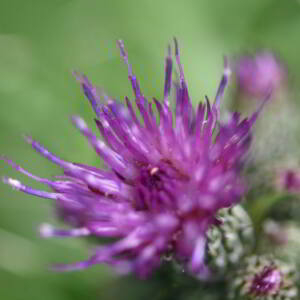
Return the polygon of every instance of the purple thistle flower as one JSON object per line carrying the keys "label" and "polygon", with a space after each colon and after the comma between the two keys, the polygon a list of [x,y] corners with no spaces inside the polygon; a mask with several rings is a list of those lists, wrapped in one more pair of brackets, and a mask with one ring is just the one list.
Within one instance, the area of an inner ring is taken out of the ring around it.
{"label": "purple thistle flower", "polygon": [[[165,73],[164,96],[163,102],[147,100],[143,93],[128,61],[128,57],[122,41],[118,41],[121,55],[128,67],[128,74],[135,96],[135,104],[141,116],[142,121],[136,116],[132,103],[126,96],[124,105],[104,95],[102,102],[99,92],[84,75],[76,74],[83,90],[97,116],[95,122],[105,141],[98,139],[79,116],[72,117],[72,122],[87,139],[96,152],[107,165],[106,169],[66,161],[51,153],[40,144],[29,137],[25,139],[40,154],[63,169],[64,175],[51,180],[36,176],[7,159],[2,158],[15,169],[37,181],[49,186],[53,192],[42,191],[24,185],[18,180],[5,177],[4,182],[25,193],[54,200],[61,217],[72,229],[57,229],[48,224],[41,225],[40,232],[43,237],[69,237],[90,236],[116,238],[111,244],[96,248],[89,259],[69,265],[60,265],[55,268],[62,270],[73,270],[86,268],[95,264],[104,263],[113,266],[121,273],[134,271],[141,277],[145,277],[160,264],[164,255],[171,252],[174,258],[183,264],[188,271],[197,275],[203,275],[207,271],[204,264],[206,232],[210,225],[216,223],[215,214],[220,208],[229,207],[240,201],[245,191],[245,185],[240,173],[244,156],[248,149],[251,141],[251,129],[263,105],[248,119],[240,120],[240,115],[234,112],[226,122],[221,122],[219,118],[220,104],[230,73],[226,59],[223,76],[213,105],[207,100],[205,104],[199,103],[196,110],[192,107],[177,44],[175,38],[175,56],[179,72],[179,82],[174,84],[176,91],[176,104],[175,115],[171,110],[169,101],[172,82],[172,60],[170,47],[166,58]],[[156,107],[159,117],[158,121],[152,107]]]}
{"label": "purple thistle flower", "polygon": [[249,256],[242,263],[240,267],[233,276],[229,286],[230,299],[264,300],[267,299],[273,300],[274,299],[297,299],[298,291],[296,283],[298,277],[295,266],[269,256],[262,255],[260,256]]}
{"label": "purple thistle flower", "polygon": [[250,293],[256,295],[256,296],[269,295],[276,294],[280,288],[280,285],[282,281],[282,275],[278,269],[274,266],[267,266],[258,274],[256,274],[252,282],[252,284],[250,288]]}
{"label": "purple thistle flower", "polygon": [[288,169],[284,170],[281,170],[277,175],[276,181],[276,185],[279,190],[284,190],[291,193],[299,193],[300,191],[300,173],[299,169]]}
{"label": "purple thistle flower", "polygon": [[260,52],[254,57],[248,56],[244,56],[240,58],[237,64],[236,69],[236,73],[239,87],[241,91],[248,95],[252,97],[259,98],[265,98],[269,93],[274,92],[278,89],[282,82],[284,78],[284,71],[282,66],[271,52]]}

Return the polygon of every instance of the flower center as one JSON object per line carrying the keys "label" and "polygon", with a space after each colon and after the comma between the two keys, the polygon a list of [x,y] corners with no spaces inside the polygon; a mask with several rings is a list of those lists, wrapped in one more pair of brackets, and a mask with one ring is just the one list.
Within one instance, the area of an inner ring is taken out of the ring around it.
{"label": "flower center", "polygon": [[141,171],[139,176],[136,181],[135,185],[136,189],[135,198],[135,205],[137,210],[155,210],[160,209],[164,206],[168,206],[171,202],[172,197],[171,192],[168,188],[172,180],[165,172],[157,167],[144,167]]}
{"label": "flower center", "polygon": [[155,167],[148,170],[143,170],[141,173],[140,181],[142,185],[151,191],[158,191],[162,189],[163,187],[162,177],[163,175],[162,171],[161,171],[156,167]]}

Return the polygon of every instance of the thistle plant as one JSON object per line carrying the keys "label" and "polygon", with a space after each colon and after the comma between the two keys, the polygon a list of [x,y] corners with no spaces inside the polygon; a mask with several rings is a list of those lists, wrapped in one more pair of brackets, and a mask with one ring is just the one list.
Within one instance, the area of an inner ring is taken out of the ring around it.
{"label": "thistle plant", "polygon": [[[171,46],[165,60],[165,75],[163,101],[147,99],[132,68],[122,41],[117,42],[121,56],[128,68],[128,77],[134,93],[134,101],[127,97],[121,102],[103,94],[82,74],[75,74],[86,97],[94,110],[96,126],[102,135],[102,139],[98,138],[80,116],[72,116],[72,122],[105,164],[104,168],[68,161],[56,155],[28,135],[25,139],[35,151],[62,169],[62,173],[50,179],[35,175],[6,157],[0,157],[19,172],[51,188],[50,192],[30,187],[13,178],[5,177],[3,181],[17,190],[35,196],[52,200],[59,217],[69,227],[56,228],[50,224],[41,224],[40,233],[43,238],[94,237],[100,243],[86,260],[68,264],[54,265],[55,270],[67,271],[84,269],[99,264],[108,264],[121,274],[134,273],[140,278],[147,278],[163,263],[171,260],[184,271],[195,278],[211,282],[217,278],[230,288],[229,296],[250,299],[293,299],[297,294],[292,273],[276,260],[251,255],[254,251],[254,231],[250,216],[239,203],[247,194],[247,184],[244,176],[245,164],[252,140],[252,129],[269,95],[264,91],[254,92],[265,99],[249,117],[243,119],[238,112],[228,113],[226,118],[221,117],[220,107],[231,72],[227,59],[224,60],[224,71],[213,102],[207,98],[194,108],[191,101],[176,38],[174,40],[174,55],[179,75],[177,80],[173,81],[173,63]],[[175,91],[175,105],[172,105],[171,88]],[[109,238],[109,243],[101,244],[101,238]],[[250,81],[251,88],[258,88]]]}
{"label": "thistle plant", "polygon": [[[141,116],[142,122],[137,116],[131,101],[125,96],[125,105],[107,97],[102,103],[96,89],[85,76],[77,74],[77,78],[96,115],[95,123],[104,138],[100,141],[81,117],[73,116],[72,122],[87,140],[108,167],[106,169],[69,162],[55,155],[29,136],[25,140],[40,154],[63,169],[64,175],[52,180],[36,176],[9,160],[3,157],[11,166],[35,180],[48,186],[54,191],[46,192],[32,188],[13,178],[5,178],[4,182],[25,193],[53,200],[61,217],[72,229],[56,229],[49,225],[41,225],[41,235],[45,237],[68,237],[89,236],[117,238],[110,245],[98,247],[87,260],[69,265],[60,265],[55,268],[62,270],[72,270],[85,268],[95,264],[104,263],[112,266],[122,273],[134,271],[144,278],[161,263],[161,257],[167,252],[172,252],[175,259],[183,263],[188,271],[197,275],[205,276],[208,272],[204,262],[205,255],[206,233],[209,227],[216,222],[216,214],[219,209],[231,206],[241,201],[246,189],[245,183],[241,175],[243,161],[251,143],[251,129],[262,106],[249,118],[241,119],[239,113],[233,113],[225,123],[220,120],[220,103],[231,72],[226,59],[223,75],[213,105],[207,98],[205,103],[199,103],[196,110],[192,106],[180,58],[178,45],[175,38],[175,57],[179,72],[179,82],[172,84],[172,59],[170,46],[165,64],[164,100],[161,102],[154,98],[151,102],[143,95],[138,81],[132,70],[122,41],[118,41],[121,56],[128,67],[128,74],[135,96],[135,104]],[[173,84],[176,94],[176,108],[173,114],[170,104],[170,91]],[[153,110],[153,105],[158,110],[159,122]]]}

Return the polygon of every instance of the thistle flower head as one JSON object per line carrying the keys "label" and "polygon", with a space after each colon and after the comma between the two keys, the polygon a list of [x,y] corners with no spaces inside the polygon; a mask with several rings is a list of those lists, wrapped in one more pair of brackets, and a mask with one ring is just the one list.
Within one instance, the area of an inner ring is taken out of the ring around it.
{"label": "thistle flower head", "polygon": [[250,293],[255,295],[257,296],[266,295],[275,293],[280,289],[280,285],[282,278],[282,276],[279,270],[274,266],[265,266],[263,270],[260,273],[256,274],[252,281],[252,283],[250,289]]}
{"label": "thistle flower head", "polygon": [[284,76],[284,72],[282,67],[278,61],[275,57],[271,52],[260,52],[262,53],[257,53],[255,57],[248,56],[244,56],[239,59],[236,70],[238,83],[240,89],[246,94],[252,97],[261,98],[265,97],[268,94],[275,91],[281,84],[283,80]]}
{"label": "thistle flower head", "polygon": [[[85,95],[90,102],[96,114],[95,122],[104,140],[98,139],[81,117],[73,116],[72,121],[106,165],[106,169],[66,161],[51,153],[40,144],[29,137],[25,139],[40,154],[63,169],[64,174],[51,180],[36,176],[7,159],[3,158],[16,169],[37,181],[49,186],[53,192],[46,192],[29,187],[14,179],[8,178],[3,180],[16,189],[39,197],[53,199],[62,218],[72,229],[56,229],[46,223],[41,228],[41,235],[45,237],[71,237],[88,236],[116,238],[110,244],[96,248],[91,257],[84,261],[68,265],[56,266],[62,270],[71,270],[85,268],[95,264],[104,263],[113,266],[122,273],[134,271],[143,278],[157,267],[166,253],[172,253],[174,258],[182,263],[193,274],[205,274],[204,256],[207,230],[215,221],[215,214],[221,208],[228,207],[240,201],[245,190],[245,186],[240,174],[244,156],[249,147],[251,139],[250,131],[262,106],[249,118],[241,120],[240,115],[234,112],[226,122],[219,121],[220,104],[230,73],[226,59],[223,76],[213,104],[207,99],[205,104],[201,103],[194,109],[190,99],[177,44],[175,39],[175,57],[179,72],[179,82],[174,83],[176,94],[176,108],[173,114],[170,105],[170,91],[172,84],[172,60],[170,47],[165,63],[164,97],[162,103],[155,99],[149,101],[144,95],[128,61],[128,57],[122,41],[118,41],[121,56],[128,67],[128,76],[134,92],[134,102],[142,119],[137,117],[131,100],[125,98],[125,105],[105,95],[100,95],[97,90],[85,76],[76,74]],[[159,119],[154,113],[155,106]]]}
{"label": "thistle flower head", "polygon": [[234,299],[256,300],[279,299],[296,299],[298,293],[296,285],[297,274],[294,267],[281,261],[268,256],[252,256],[247,258],[244,263],[238,271],[234,279],[231,284],[231,298]]}
{"label": "thistle flower head", "polygon": [[284,190],[291,193],[299,193],[300,191],[300,173],[299,169],[291,169],[293,168],[289,169],[282,170],[277,174],[276,183],[278,189],[280,190]]}

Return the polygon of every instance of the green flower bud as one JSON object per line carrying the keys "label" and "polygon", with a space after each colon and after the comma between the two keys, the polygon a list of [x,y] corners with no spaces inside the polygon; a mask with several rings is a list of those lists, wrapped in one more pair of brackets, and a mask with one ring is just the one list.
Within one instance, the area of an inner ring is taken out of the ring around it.
{"label": "green flower bud", "polygon": [[219,224],[214,225],[207,231],[207,253],[206,258],[208,266],[214,271],[218,273],[223,273],[229,268],[240,262],[241,258],[250,252],[253,246],[254,240],[254,233],[251,220],[246,211],[239,205],[233,206],[235,207],[221,209],[218,213],[217,218]]}

